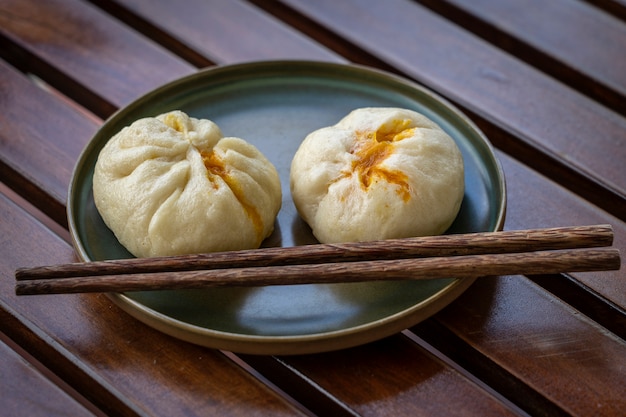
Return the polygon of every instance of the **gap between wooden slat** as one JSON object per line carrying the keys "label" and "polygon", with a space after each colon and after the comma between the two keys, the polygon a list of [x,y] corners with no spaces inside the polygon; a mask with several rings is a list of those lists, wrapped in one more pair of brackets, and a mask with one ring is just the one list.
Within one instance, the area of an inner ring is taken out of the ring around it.
{"label": "gap between wooden slat", "polygon": [[69,98],[89,110],[102,119],[106,119],[118,109],[115,106],[86,87],[77,81],[69,77],[61,71],[51,64],[17,44],[12,40],[0,33],[0,57],[25,74],[33,74],[62,93]]}
{"label": "gap between wooden slat", "polygon": [[[16,197],[9,199],[26,202],[23,207],[28,207],[32,208],[31,214],[40,220],[37,213],[41,213],[42,218],[48,219],[63,228],[68,227],[65,205],[34,184],[11,167],[5,164],[4,161],[0,160],[0,178],[2,178],[2,188],[0,191],[11,197]],[[48,214],[44,215],[42,210],[46,210]]]}
{"label": "gap between wooden slat", "polygon": [[47,369],[62,380],[73,381],[80,381],[80,395],[84,396],[85,400],[92,403],[106,415],[110,415],[134,417],[143,415],[143,411],[136,409],[135,405],[125,401],[124,396],[112,387],[105,387],[87,371],[78,365],[81,361],[71,361],[71,355],[63,354],[61,346],[55,346],[56,343],[35,326],[22,322],[11,308],[0,302],[0,330],[17,345],[30,347],[28,354],[36,358]]}
{"label": "gap between wooden slat", "polygon": [[575,166],[568,165],[556,154],[549,152],[537,145],[528,141],[517,138],[503,128],[494,124],[471,110],[455,103],[459,109],[465,113],[485,134],[493,145],[511,157],[567,189],[619,219],[626,222],[626,214],[623,209],[626,205],[626,195],[622,194],[611,186],[589,175]]}
{"label": "gap between wooden slat", "polygon": [[459,26],[534,67],[607,107],[620,114],[626,115],[626,106],[622,103],[626,102],[626,96],[588,75],[576,69],[506,32],[455,5],[445,1],[433,0],[415,0],[416,2],[447,19]]}
{"label": "gap between wooden slat", "polygon": [[[315,416],[312,412],[283,389],[277,385],[256,369],[234,353],[229,351],[225,351],[221,350],[220,352],[244,370],[275,392],[282,398],[297,408],[306,415]],[[270,361],[274,361],[274,358],[267,356],[259,356],[259,359],[265,362]],[[319,406],[319,401],[314,404]]]}
{"label": "gap between wooden slat", "polygon": [[626,22],[626,0],[582,0],[601,9],[617,18],[618,18]]}
{"label": "gap between wooden slat", "polygon": [[523,410],[498,391],[490,386],[454,361],[445,354],[437,349],[413,331],[408,329],[402,332],[403,335],[421,347],[438,360],[444,363],[470,381],[481,389],[487,392],[507,407],[512,411],[521,416],[530,416],[527,412]]}
{"label": "gap between wooden slat", "polygon": [[626,311],[574,278],[567,274],[562,274],[558,278],[548,275],[533,275],[527,276],[528,279],[560,299],[574,308],[621,339],[626,341]]}
{"label": "gap between wooden slat", "polygon": [[88,0],[89,2],[98,7],[113,17],[119,20],[154,41],[158,43],[166,49],[198,68],[210,67],[217,64],[157,26],[137,15],[127,8],[117,2],[108,0]]}
{"label": "gap between wooden slat", "polygon": [[79,105],[75,102],[66,96],[57,89],[52,86],[35,74],[29,73],[25,75],[37,86],[48,93],[52,95],[58,99],[74,109],[79,113],[86,118],[91,119],[94,123],[99,124],[103,124],[103,119],[98,117],[91,112],[87,109]]}
{"label": "gap between wooden slat", "polygon": [[[70,245],[72,242],[71,237],[67,229],[67,218],[63,216],[64,222],[60,223],[54,220],[40,210],[12,189],[7,186],[4,182],[0,182],[0,193],[5,195],[10,200],[36,219],[46,227]],[[64,206],[60,206],[62,207],[64,213]]]}
{"label": "gap between wooden slat", "polygon": [[3,342],[19,355],[43,376],[47,379],[95,416],[104,417],[108,414],[105,413],[79,393],[39,361],[27,352],[20,346],[7,336],[4,332],[0,331],[0,341]]}
{"label": "gap between wooden slat", "polygon": [[242,354],[236,355],[245,363],[273,384],[274,384],[316,415],[322,416],[355,417],[360,415],[348,407],[298,371],[276,357]]}
{"label": "gap between wooden slat", "polygon": [[436,354],[440,351],[440,359],[447,363],[450,361],[463,370],[463,374],[473,375],[485,384],[493,389],[517,407],[533,416],[558,417],[570,416],[571,415],[554,403],[537,392],[522,381],[479,352],[433,318],[420,323],[410,329],[416,336],[434,349],[431,353]]}

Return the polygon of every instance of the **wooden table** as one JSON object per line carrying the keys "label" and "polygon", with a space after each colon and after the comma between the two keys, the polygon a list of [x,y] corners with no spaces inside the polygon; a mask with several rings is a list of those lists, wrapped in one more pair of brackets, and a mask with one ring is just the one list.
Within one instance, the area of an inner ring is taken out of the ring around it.
{"label": "wooden table", "polygon": [[191,0],[178,2],[139,0],[0,0],[0,332],[0,407],[3,415],[239,415],[364,415],[473,415],[618,416],[626,410],[626,279],[623,271],[545,276],[487,278],[477,281],[461,297],[434,316],[398,334],[363,346],[327,353],[278,357],[236,354],[193,345],[158,332],[125,314],[103,294],[16,297],[13,292],[15,268],[76,261],[67,226],[65,206],[72,169],[81,151],[107,116],[136,98],[166,82],[210,66],[260,60],[299,59],[362,64],[401,75],[439,93],[464,111],[493,142],[507,179],[508,205],[505,229],[609,223],[615,228],[615,248],[626,248],[626,3],[622,0],[454,0],[424,1],[295,0],[273,1]]}

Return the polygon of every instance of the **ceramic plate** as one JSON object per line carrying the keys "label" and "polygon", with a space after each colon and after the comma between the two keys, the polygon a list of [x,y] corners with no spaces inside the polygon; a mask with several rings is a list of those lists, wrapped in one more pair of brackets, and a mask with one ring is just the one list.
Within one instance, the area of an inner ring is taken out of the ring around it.
{"label": "ceramic plate", "polygon": [[[68,216],[70,231],[78,254],[83,261],[103,260],[130,257],[101,219],[95,207],[92,192],[93,169],[100,150],[111,136],[137,119],[179,109],[195,117],[211,119],[219,125],[224,135],[241,137],[257,146],[278,169],[283,187],[283,205],[278,217],[274,234],[264,242],[264,246],[289,246],[316,243],[309,228],[298,216],[289,193],[289,168],[293,155],[306,135],[316,129],[334,124],[352,110],[360,107],[389,106],[413,109],[434,120],[455,139],[464,156],[466,189],[460,213],[447,233],[493,231],[501,229],[504,221],[506,198],[503,174],[490,143],[473,123],[446,101],[412,82],[387,73],[352,65],[298,61],[272,61],[210,68],[162,86],[123,108],[106,121],[83,151],[75,168],[69,191]],[[172,336],[209,347],[253,354],[300,354],[340,349],[379,339],[400,331],[434,314],[459,296],[474,281],[452,278],[436,280],[247,288],[137,292],[109,295],[114,302],[132,316]]]}

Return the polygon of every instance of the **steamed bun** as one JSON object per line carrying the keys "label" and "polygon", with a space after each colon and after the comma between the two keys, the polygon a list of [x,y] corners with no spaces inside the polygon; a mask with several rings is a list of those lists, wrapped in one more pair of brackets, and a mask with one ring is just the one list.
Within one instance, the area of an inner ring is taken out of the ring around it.
{"label": "steamed bun", "polygon": [[459,211],[464,192],[464,166],[461,153],[453,139],[435,123],[417,112],[398,108],[362,108],[353,111],[333,126],[320,129],[308,135],[301,144],[292,161],[290,176],[291,194],[300,216],[309,224],[315,237],[322,243],[372,240],[441,234],[450,226]]}
{"label": "steamed bun", "polygon": [[143,118],[124,128],[109,140],[99,154],[93,178],[93,193],[96,206],[104,221],[116,236],[121,244],[137,257],[164,256],[183,254],[256,248],[273,232],[275,218],[282,203],[280,179],[275,168],[256,147],[239,138],[223,137],[219,127],[210,120],[192,118],[180,111],[173,111],[154,117]]}

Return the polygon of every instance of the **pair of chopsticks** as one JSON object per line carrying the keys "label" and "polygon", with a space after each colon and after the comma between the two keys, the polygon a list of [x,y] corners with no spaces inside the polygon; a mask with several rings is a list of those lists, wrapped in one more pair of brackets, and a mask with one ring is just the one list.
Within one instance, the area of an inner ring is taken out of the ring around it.
{"label": "pair of chopsticks", "polygon": [[116,292],[239,286],[257,286],[397,280],[414,280],[444,278],[472,278],[484,276],[550,274],[591,271],[616,270],[620,268],[620,255],[618,249],[608,248],[614,240],[611,225],[583,226],[464,234],[333,244],[321,244],[279,248],[272,248],[180,256],[102,261],[18,269],[15,274],[17,295],[99,292]]}

